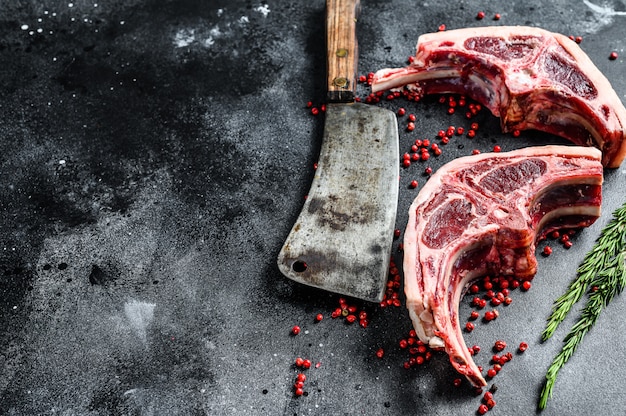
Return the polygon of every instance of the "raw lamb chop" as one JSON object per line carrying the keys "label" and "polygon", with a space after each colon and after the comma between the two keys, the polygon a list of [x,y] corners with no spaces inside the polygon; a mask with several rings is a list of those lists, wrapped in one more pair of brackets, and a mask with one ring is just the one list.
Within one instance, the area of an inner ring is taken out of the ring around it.
{"label": "raw lamb chop", "polygon": [[603,151],[602,163],[609,167],[618,167],[626,155],[626,110],[609,82],[577,44],[567,37],[533,27],[507,26],[459,29],[428,34],[419,37],[414,61],[407,68],[385,69],[376,72],[372,84],[372,92],[406,87],[420,94],[449,93],[465,94],[488,108],[494,116],[500,117],[503,131],[535,129],[563,137],[580,146],[596,146]]}
{"label": "raw lamb chop", "polygon": [[441,167],[428,181],[419,193],[409,210],[409,219],[404,238],[404,259],[405,291],[409,314],[419,338],[433,348],[446,350],[453,366],[476,386],[485,386],[486,382],[473,360],[464,341],[458,315],[459,302],[469,284],[477,278],[487,275],[512,275],[522,279],[531,279],[536,273],[535,243],[556,229],[585,227],[593,223],[600,214],[603,168],[601,164],[601,153],[597,148],[574,146],[539,146],[503,153],[489,153],[459,158]]}

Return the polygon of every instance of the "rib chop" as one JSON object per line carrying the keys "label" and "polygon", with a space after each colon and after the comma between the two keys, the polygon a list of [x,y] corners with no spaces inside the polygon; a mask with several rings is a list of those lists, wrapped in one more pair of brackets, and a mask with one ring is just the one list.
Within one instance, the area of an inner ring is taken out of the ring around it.
{"label": "rib chop", "polygon": [[471,282],[484,275],[513,275],[522,279],[531,279],[536,273],[535,243],[555,229],[577,228],[591,225],[600,214],[603,168],[600,161],[602,152],[595,148],[575,146],[539,146],[503,153],[489,153],[459,158],[441,167],[427,182],[411,205],[404,240],[404,269],[407,306],[414,327],[420,339],[435,349],[445,349],[453,366],[476,386],[485,386],[486,382],[468,351],[459,322],[458,312],[460,299]]}
{"label": "rib chop", "polygon": [[517,130],[535,129],[563,137],[580,146],[596,146],[603,151],[602,163],[609,167],[618,167],[626,155],[626,110],[607,79],[578,45],[568,37],[533,27],[505,26],[460,29],[427,34],[419,36],[415,60],[405,68],[379,70],[373,77],[372,91],[409,88],[419,95],[439,93],[452,93],[465,94],[488,108],[494,116],[500,117],[502,130],[506,132]]}

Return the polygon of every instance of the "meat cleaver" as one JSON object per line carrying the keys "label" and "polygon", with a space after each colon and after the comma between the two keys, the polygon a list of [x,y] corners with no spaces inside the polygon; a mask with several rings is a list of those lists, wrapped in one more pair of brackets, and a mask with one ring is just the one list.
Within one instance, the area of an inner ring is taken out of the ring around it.
{"label": "meat cleaver", "polygon": [[327,73],[328,103],[326,111],[323,138],[318,164],[308,196],[299,215],[278,256],[278,268],[287,277],[301,283],[341,294],[374,302],[382,301],[387,279],[397,208],[399,173],[399,152],[397,120],[393,112],[374,106],[355,102],[357,63],[356,20],[359,7],[359,0],[326,0]]}

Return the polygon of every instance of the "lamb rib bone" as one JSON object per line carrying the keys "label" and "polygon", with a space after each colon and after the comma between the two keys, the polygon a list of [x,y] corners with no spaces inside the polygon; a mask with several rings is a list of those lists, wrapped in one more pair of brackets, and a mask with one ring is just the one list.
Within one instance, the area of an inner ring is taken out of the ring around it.
{"label": "lamb rib bone", "polygon": [[486,382],[472,358],[465,343],[458,315],[460,299],[471,282],[478,277],[488,275],[513,275],[522,279],[532,279],[537,269],[537,261],[534,253],[537,241],[556,229],[579,228],[592,224],[600,214],[603,173],[600,150],[590,147],[552,145],[526,148],[502,153],[487,153],[455,159],[442,167],[430,177],[410,207],[408,224],[405,233],[403,262],[407,307],[414,327],[420,339],[435,349],[444,349],[448,354],[452,365],[475,386],[485,386]]}
{"label": "lamb rib bone", "polygon": [[406,68],[382,69],[375,73],[371,87],[373,92],[407,88],[421,95],[441,93],[464,94],[485,106],[500,120],[503,132],[532,129],[543,131],[565,138],[580,146],[596,146],[603,151],[603,164],[608,167],[617,168],[626,156],[626,109],[609,82],[577,43],[565,36],[534,27],[516,26],[503,26],[459,29],[426,34],[419,36],[415,58]]}

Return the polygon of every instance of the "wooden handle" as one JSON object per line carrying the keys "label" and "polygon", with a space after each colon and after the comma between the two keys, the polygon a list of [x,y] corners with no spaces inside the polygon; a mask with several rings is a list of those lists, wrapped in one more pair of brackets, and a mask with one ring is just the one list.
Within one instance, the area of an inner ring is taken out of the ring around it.
{"label": "wooden handle", "polygon": [[327,79],[328,101],[333,102],[353,102],[356,94],[356,81],[358,54],[358,48],[356,36],[356,23],[359,10],[359,0],[326,0],[326,29],[327,51]]}

